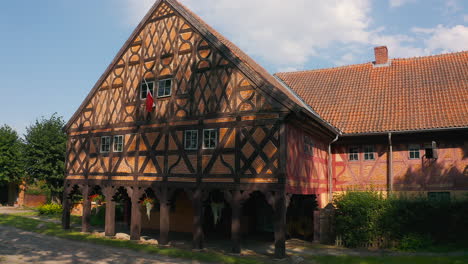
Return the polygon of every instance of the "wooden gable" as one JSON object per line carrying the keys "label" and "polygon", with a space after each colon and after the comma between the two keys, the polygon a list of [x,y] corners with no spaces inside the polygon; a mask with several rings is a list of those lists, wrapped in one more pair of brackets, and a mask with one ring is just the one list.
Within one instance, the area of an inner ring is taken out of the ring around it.
{"label": "wooden gable", "polygon": [[[287,111],[285,107],[263,91],[239,68],[240,61],[233,61],[232,56],[226,56],[226,51],[221,51],[218,45],[194,28],[185,17],[176,11],[168,1],[159,1],[148,14],[91,92],[81,107],[66,126],[67,131],[89,130],[110,127],[126,127],[141,123],[158,123],[186,119],[196,119],[202,116],[279,111]],[[139,90],[142,79],[151,80],[172,79],[172,96],[165,98],[155,98],[156,110],[149,115],[145,112],[145,101],[140,99]]]}

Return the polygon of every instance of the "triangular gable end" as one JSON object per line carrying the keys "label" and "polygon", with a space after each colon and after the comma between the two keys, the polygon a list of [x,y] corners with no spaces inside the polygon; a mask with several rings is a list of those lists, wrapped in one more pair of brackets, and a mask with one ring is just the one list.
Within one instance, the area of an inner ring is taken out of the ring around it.
{"label": "triangular gable end", "polygon": [[[172,49],[177,46],[177,55],[197,48],[199,57],[210,56],[210,49],[203,50],[205,46],[214,47],[220,55],[217,63],[224,64],[230,63],[240,70],[240,74],[235,81],[242,82],[242,85],[268,90],[261,93],[269,101],[278,101],[291,110],[297,106],[282,92],[271,84],[273,76],[260,71],[265,71],[235,46],[220,35],[178,2],[173,0],[161,0],[156,2],[134,31],[117,55],[93,88],[80,107],[67,124],[64,129],[92,126],[103,126],[113,123],[112,119],[122,123],[128,123],[135,122],[138,105],[127,104],[138,96],[137,89],[141,77],[150,78],[156,77],[151,71],[156,60],[163,67],[159,67],[157,74],[182,78],[185,83],[178,83],[180,90],[187,88],[190,76],[184,71],[174,72],[170,56],[164,57],[164,54],[175,54]],[[196,85],[210,87],[205,90],[205,97],[211,99],[200,102],[195,102],[194,108],[208,109],[214,103],[209,92],[220,94],[209,86],[210,76],[202,76]],[[198,33],[204,41],[197,43],[198,47],[189,47],[194,44],[188,40],[193,33]],[[160,114],[170,111],[167,104],[161,103],[158,107]],[[161,32],[166,40],[162,37],[157,40],[164,43],[150,43],[155,36],[156,32]],[[180,43],[172,43],[166,39],[174,38],[174,34],[180,34]],[[226,82],[231,81],[230,72],[226,72],[222,78]],[[226,97],[225,102],[217,102],[225,108],[230,107]],[[169,19],[165,25],[153,23],[163,19]],[[178,33],[174,29],[173,23],[179,23]],[[247,97],[251,94],[247,91],[238,98]],[[167,18],[180,15],[181,20]],[[183,117],[187,113],[176,113],[178,117]],[[242,108],[251,109],[247,102]],[[116,108],[125,108],[122,114]],[[247,59],[254,67],[243,62]],[[231,85],[224,82],[225,88]],[[225,57],[229,62],[223,61]],[[185,25],[180,25],[183,21]]]}

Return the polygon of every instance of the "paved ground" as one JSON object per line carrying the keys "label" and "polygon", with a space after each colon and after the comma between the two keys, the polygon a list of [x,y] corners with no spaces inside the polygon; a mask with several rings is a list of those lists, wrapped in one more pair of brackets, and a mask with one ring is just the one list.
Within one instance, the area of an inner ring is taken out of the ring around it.
{"label": "paved ground", "polygon": [[134,263],[138,264],[149,263],[167,264],[178,263],[186,264],[193,263],[201,263],[197,261],[174,259],[167,257],[147,254],[136,251],[104,246],[63,239],[20,230],[10,227],[0,226],[0,263],[4,264],[41,263],[53,264],[84,263],[91,263],[95,264],[108,263]]}

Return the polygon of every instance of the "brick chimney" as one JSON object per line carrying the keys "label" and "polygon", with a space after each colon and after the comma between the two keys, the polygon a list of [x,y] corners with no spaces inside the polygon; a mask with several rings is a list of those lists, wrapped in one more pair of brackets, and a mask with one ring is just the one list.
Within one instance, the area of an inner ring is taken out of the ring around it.
{"label": "brick chimney", "polygon": [[375,65],[387,64],[388,62],[388,50],[386,46],[380,46],[374,48],[375,58]]}

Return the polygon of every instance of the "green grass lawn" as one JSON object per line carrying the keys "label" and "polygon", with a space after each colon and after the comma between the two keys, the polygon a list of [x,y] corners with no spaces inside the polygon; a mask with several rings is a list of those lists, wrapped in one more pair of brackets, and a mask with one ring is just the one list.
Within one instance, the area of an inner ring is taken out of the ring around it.
{"label": "green grass lawn", "polygon": [[[33,216],[37,216],[36,212],[20,213],[12,215],[4,215],[0,214],[0,225],[6,225],[15,227],[24,230],[63,238],[81,241],[110,246],[126,248],[144,252],[164,255],[172,257],[198,260],[202,262],[251,264],[274,263],[288,263],[288,260],[279,261],[259,259],[252,257],[240,257],[225,255],[219,252],[212,251],[202,252],[196,252],[175,248],[158,247],[153,245],[141,244],[133,241],[121,240],[100,237],[71,230],[63,230],[60,224],[47,222],[39,220],[27,218]],[[389,256],[369,257],[347,256],[305,256],[305,263],[324,264],[433,264],[468,264],[468,255],[464,256]],[[76,224],[80,224],[80,217],[73,216],[71,221]],[[58,216],[49,217],[57,220]],[[42,228],[38,228],[38,224],[42,224]]]}

